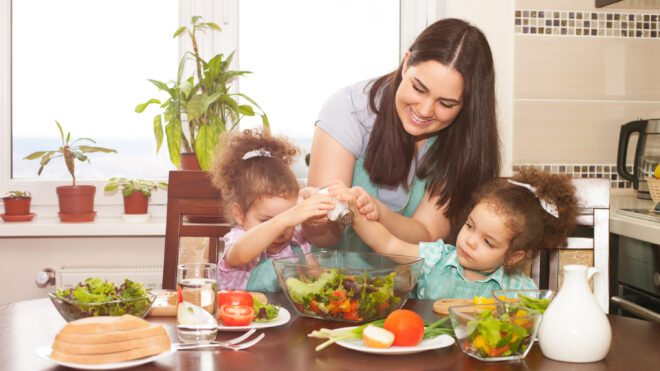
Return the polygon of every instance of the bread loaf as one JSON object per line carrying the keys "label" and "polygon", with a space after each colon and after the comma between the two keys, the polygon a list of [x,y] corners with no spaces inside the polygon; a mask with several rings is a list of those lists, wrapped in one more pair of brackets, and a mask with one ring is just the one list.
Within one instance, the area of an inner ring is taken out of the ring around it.
{"label": "bread loaf", "polygon": [[170,349],[170,341],[165,329],[160,325],[151,324],[140,318],[130,315],[126,315],[118,317],[111,317],[103,316],[86,318],[70,322],[58,333],[52,346],[51,358],[64,362],[84,364],[100,364],[126,361],[151,356]]}

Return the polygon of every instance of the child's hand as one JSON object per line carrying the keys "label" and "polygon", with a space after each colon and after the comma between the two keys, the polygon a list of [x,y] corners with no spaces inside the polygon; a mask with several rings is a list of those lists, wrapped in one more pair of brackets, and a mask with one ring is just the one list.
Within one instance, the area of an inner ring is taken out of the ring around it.
{"label": "child's hand", "polygon": [[[310,198],[314,196],[319,194],[318,192],[319,188],[311,187],[304,187],[299,190],[297,204],[300,204]],[[318,225],[327,223],[330,221],[327,217],[327,212],[317,217],[312,217],[307,220],[307,224]]]}
{"label": "child's hand", "polygon": [[356,199],[356,203],[357,211],[368,219],[377,221],[379,218],[379,212],[378,205],[373,197],[366,191],[362,188],[358,186],[351,187],[351,189],[355,195]]}
{"label": "child's hand", "polygon": [[327,218],[327,211],[334,209],[334,202],[330,196],[323,194],[316,193],[312,194],[307,198],[303,198],[302,191],[304,190],[300,190],[297,204],[283,213],[288,226],[294,227],[310,219],[315,219]]}
{"label": "child's hand", "polygon": [[356,200],[356,193],[351,189],[345,186],[342,182],[338,181],[334,181],[328,190],[331,195],[335,197],[339,200],[346,201],[348,204],[349,208],[353,211],[354,215],[358,215],[358,211]]}

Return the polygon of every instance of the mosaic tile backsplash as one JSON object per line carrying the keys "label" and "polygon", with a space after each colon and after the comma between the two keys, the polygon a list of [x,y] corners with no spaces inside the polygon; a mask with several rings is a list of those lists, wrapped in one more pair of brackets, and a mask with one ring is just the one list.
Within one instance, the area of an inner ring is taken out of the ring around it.
{"label": "mosaic tile backsplash", "polygon": [[617,38],[660,38],[660,14],[648,14],[583,11],[555,10],[527,10],[517,9],[514,16],[514,34],[520,34],[546,36],[606,37]]}
{"label": "mosaic tile backsplash", "polygon": [[[632,188],[632,182],[625,180],[618,174],[616,165],[604,164],[523,164],[514,164],[512,169],[514,174],[519,172],[522,168],[535,168],[553,173],[567,174],[574,178],[607,178],[610,180],[611,188],[620,188],[618,189]],[[627,165],[626,170],[632,173],[633,165]]]}

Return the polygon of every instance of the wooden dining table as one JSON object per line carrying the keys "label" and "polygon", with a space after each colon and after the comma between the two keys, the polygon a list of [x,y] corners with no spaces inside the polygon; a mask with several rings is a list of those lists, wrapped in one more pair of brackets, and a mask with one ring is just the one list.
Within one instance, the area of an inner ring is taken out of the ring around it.
{"label": "wooden dining table", "polygon": [[[177,351],[156,361],[135,367],[141,370],[367,370],[379,371],[390,370],[569,370],[577,371],[608,370],[651,370],[660,368],[660,325],[641,320],[608,314],[612,330],[612,344],[606,358],[600,362],[579,364],[554,361],[543,356],[538,343],[534,344],[525,359],[519,361],[497,362],[483,362],[465,355],[456,343],[447,347],[413,354],[397,355],[370,354],[348,349],[335,344],[317,352],[314,348],[324,340],[307,337],[308,333],[321,328],[336,328],[350,325],[344,322],[329,321],[299,316],[283,293],[267,294],[269,302],[281,305],[291,313],[290,321],[280,326],[259,330],[265,333],[265,339],[247,350],[239,351],[215,349]],[[54,338],[65,323],[48,298],[13,303],[0,306],[0,370],[58,370],[63,368],[36,356],[34,349],[52,344]],[[406,301],[405,308],[418,312],[425,321],[434,321],[442,317],[432,311],[433,300],[410,300]],[[175,317],[145,317],[148,321],[161,324],[166,328],[172,342],[177,342]],[[227,340],[240,334],[235,332],[219,332],[217,340]]]}

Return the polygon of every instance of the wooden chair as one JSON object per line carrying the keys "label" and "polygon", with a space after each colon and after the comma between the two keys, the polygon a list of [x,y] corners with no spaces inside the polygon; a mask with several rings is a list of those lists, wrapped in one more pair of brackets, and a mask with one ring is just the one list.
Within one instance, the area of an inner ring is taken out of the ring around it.
{"label": "wooden chair", "polygon": [[217,253],[218,241],[232,228],[223,218],[223,203],[220,192],[211,183],[208,172],[204,171],[170,171],[169,177],[165,244],[162,289],[176,289],[176,277],[179,255],[180,237],[209,237],[209,262],[216,263],[218,258]]}
{"label": "wooden chair", "polygon": [[588,178],[574,178],[573,183],[576,188],[576,193],[581,211],[577,219],[578,229],[569,237],[567,246],[542,252],[538,252],[532,257],[531,276],[539,288],[557,290],[559,281],[560,270],[559,263],[559,250],[593,250],[593,265],[599,272],[593,276],[593,285],[595,298],[605,313],[609,313],[609,214],[610,184],[608,179]]}

